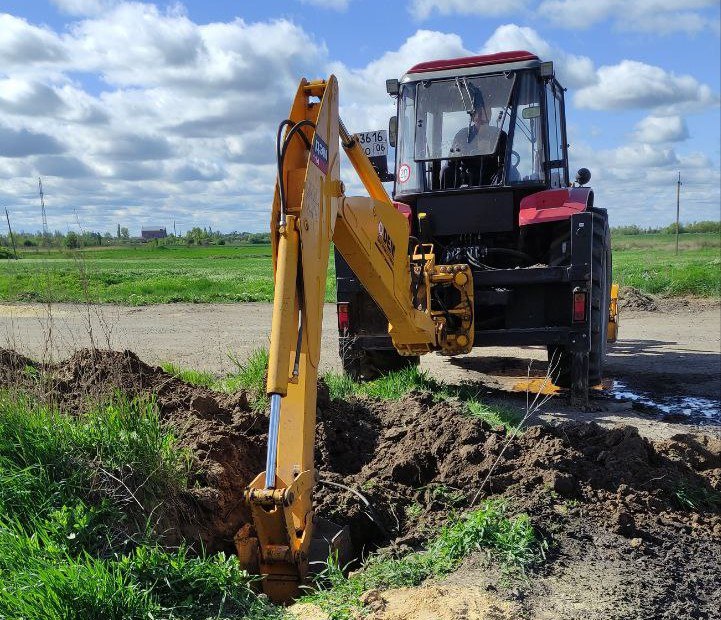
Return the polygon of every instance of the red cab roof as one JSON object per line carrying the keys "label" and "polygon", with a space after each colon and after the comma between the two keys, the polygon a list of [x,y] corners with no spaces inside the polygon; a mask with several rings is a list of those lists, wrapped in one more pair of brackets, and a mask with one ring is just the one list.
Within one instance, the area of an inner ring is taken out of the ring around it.
{"label": "red cab roof", "polygon": [[520,50],[477,56],[473,56],[442,60],[429,61],[417,64],[410,69],[407,73],[419,73],[443,70],[457,69],[513,62],[532,60],[538,60],[537,56],[527,51]]}

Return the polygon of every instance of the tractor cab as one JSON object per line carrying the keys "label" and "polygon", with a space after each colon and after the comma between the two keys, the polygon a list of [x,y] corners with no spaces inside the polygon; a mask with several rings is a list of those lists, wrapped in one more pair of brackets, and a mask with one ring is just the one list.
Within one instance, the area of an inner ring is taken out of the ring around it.
{"label": "tractor cab", "polygon": [[387,81],[388,92],[398,98],[398,115],[391,120],[390,143],[396,146],[396,169],[394,193],[398,201],[411,202],[415,196],[437,192],[465,192],[488,188],[506,188],[518,190],[519,197],[541,190],[568,186],[568,176],[563,89],[555,78],[551,62],[542,62],[530,52],[519,51],[458,59],[427,62],[415,65],[401,79]]}

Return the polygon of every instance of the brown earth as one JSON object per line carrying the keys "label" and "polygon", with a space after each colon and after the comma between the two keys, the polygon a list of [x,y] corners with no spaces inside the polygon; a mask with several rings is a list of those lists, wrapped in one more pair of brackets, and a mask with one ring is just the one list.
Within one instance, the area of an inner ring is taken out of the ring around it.
{"label": "brown earth", "polygon": [[[320,515],[349,526],[358,551],[389,545],[395,550],[420,547],[453,512],[468,507],[473,497],[506,497],[512,512],[528,512],[539,535],[549,541],[548,560],[529,575],[527,582],[508,586],[492,565],[476,557],[439,587],[465,587],[470,595],[481,587],[520,612],[516,617],[613,618],[714,618],[721,606],[721,437],[708,434],[680,434],[658,443],[642,438],[633,426],[607,430],[594,423],[568,422],[556,425],[534,426],[518,437],[464,414],[455,401],[436,403],[430,394],[414,394],[394,403],[366,400],[332,401],[320,385],[316,456],[320,480],[340,483],[361,491],[374,508],[373,521],[355,495],[321,482],[315,497]],[[189,385],[143,362],[131,352],[84,351],[64,362],[27,372],[33,361],[6,350],[0,352],[1,383],[30,391],[75,415],[118,389],[132,395],[155,395],[162,420],[172,428],[195,459],[190,488],[162,521],[160,529],[170,545],[182,538],[204,544],[209,551],[232,551],[232,536],[248,518],[241,500],[243,487],[263,468],[266,425],[265,414],[253,414],[245,394],[225,395]],[[399,618],[389,599],[373,618]]]}

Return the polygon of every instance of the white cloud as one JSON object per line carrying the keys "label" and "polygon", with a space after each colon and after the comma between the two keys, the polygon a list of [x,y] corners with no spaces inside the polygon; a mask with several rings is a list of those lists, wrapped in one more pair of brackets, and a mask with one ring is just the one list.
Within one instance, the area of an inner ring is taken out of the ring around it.
{"label": "white cloud", "polygon": [[342,63],[330,63],[330,70],[338,76],[341,87],[341,104],[360,106],[391,102],[385,90],[385,79],[398,78],[418,62],[434,58],[449,58],[472,54],[464,45],[462,40],[458,35],[426,30],[419,30],[403,43],[397,50],[386,52],[377,59],[370,62],[364,67],[357,69],[350,68]]}
{"label": "white cloud", "polygon": [[[298,26],[284,19],[250,23],[240,20],[197,25],[177,6],[163,12],[154,5],[127,3],[96,3],[63,2],[63,9],[86,17],[71,23],[63,36],[7,14],[0,17],[0,138],[0,176],[11,176],[0,192],[34,205],[35,193],[24,188],[23,177],[47,176],[48,194],[56,219],[63,208],[71,225],[75,225],[69,206],[77,209],[84,228],[111,229],[119,213],[137,222],[140,213],[167,211],[180,220],[193,217],[226,228],[264,229],[266,216],[258,218],[258,211],[269,212],[275,175],[274,136],[278,122],[287,115],[298,81],[302,76],[315,77],[326,73],[327,50]],[[101,93],[92,96],[73,76],[78,71],[98,75],[107,84]],[[17,225],[37,228],[35,210],[24,209]],[[255,214],[251,218],[237,210],[246,209]],[[53,183],[53,179],[64,179],[62,185]]]}
{"label": "white cloud", "polygon": [[717,103],[718,99],[707,85],[699,83],[695,78],[689,75],[676,75],[659,67],[632,60],[624,60],[617,65],[603,66],[598,69],[598,83],[580,89],[575,95],[574,100],[579,107],[598,110],[610,109],[655,108],[670,106],[700,109]]}
{"label": "white cloud", "polygon": [[[697,33],[704,30],[718,30],[718,14],[714,9],[718,7],[718,0],[634,0],[630,3],[626,0],[597,0],[581,3],[576,0],[545,0],[538,6],[538,12],[556,26],[575,30],[588,28],[597,23],[611,19],[619,30],[650,32],[656,34],[665,34],[677,32]],[[713,9],[708,12],[703,9]]]}
{"label": "white cloud", "polygon": [[638,141],[643,143],[652,144],[671,142],[680,142],[686,140],[689,136],[688,128],[684,119],[680,115],[664,116],[658,116],[650,115],[641,120],[636,126],[635,136]]}
{"label": "white cloud", "polygon": [[13,78],[0,80],[0,110],[11,113],[31,116],[59,114],[64,107],[64,103],[53,88],[39,82]]}
{"label": "white cloud", "polygon": [[684,183],[682,220],[687,221],[710,219],[718,219],[721,200],[721,172],[706,154],[697,152],[681,153],[665,145],[632,141],[617,148],[597,149],[579,136],[573,135],[576,131],[572,130],[569,169],[573,172],[583,165],[591,170],[596,206],[608,209],[611,225],[636,224],[644,226],[656,226],[670,223],[675,216],[675,197],[677,173],[681,170]]}
{"label": "white cloud", "polygon": [[506,15],[525,10],[528,4],[528,0],[507,0],[503,1],[473,0],[410,0],[409,9],[412,16],[419,20],[428,19],[434,12],[443,15],[472,15],[490,17]]}
{"label": "white cloud", "polygon": [[24,67],[31,66],[37,63],[56,63],[66,60],[66,50],[59,36],[50,30],[32,25],[25,20],[9,14],[0,13],[0,66],[4,72],[14,67]]}
{"label": "white cloud", "polygon": [[513,50],[526,50],[534,53],[544,60],[553,60],[556,72],[562,84],[570,88],[576,88],[595,83],[596,77],[594,65],[590,58],[567,53],[562,50],[551,45],[546,41],[532,28],[519,26],[515,24],[507,24],[498,27],[486,42],[482,49],[482,53],[492,53]]}
{"label": "white cloud", "polygon": [[[350,130],[385,128],[395,102],[385,93],[385,79],[399,77],[418,61],[524,48],[554,61],[563,85],[579,89],[594,105],[603,99],[606,109],[628,105],[623,92],[635,91],[632,83],[619,93],[608,81],[619,79],[613,72],[621,66],[596,68],[588,57],[570,54],[545,40],[534,30],[510,24],[499,27],[478,50],[456,34],[420,29],[396,47],[357,67],[331,60],[324,45],[296,23],[286,20],[194,23],[180,6],[162,10],[153,5],[100,0],[56,0],[62,10],[79,17],[61,33],[0,13],[0,201],[18,206],[12,214],[20,228],[38,228],[36,177],[41,174],[46,187],[51,228],[77,227],[73,208],[86,229],[113,230],[118,222],[136,228],[144,222],[168,224],[175,219],[182,230],[199,222],[223,229],[266,229],[275,176],[274,145],[277,123],[286,116],[300,76],[322,77],[333,71],[340,79],[341,113]],[[656,183],[675,167],[689,167],[700,185],[710,179],[708,159],[668,148],[685,131],[681,108],[715,101],[708,88],[688,76],[679,76],[663,72],[661,81],[652,73],[651,84],[671,82],[670,95],[654,97],[650,119],[668,117],[663,142],[657,120],[642,120],[634,130],[632,143],[605,152],[603,161],[596,150],[577,164],[592,166],[599,196],[613,196],[621,181],[643,193],[642,183]],[[98,78],[101,87],[90,92],[77,75],[85,72]],[[436,15],[461,5],[430,3],[428,10]],[[347,165],[342,173],[352,192],[360,189]],[[705,205],[719,193],[708,185]],[[644,91],[630,97],[645,104]],[[471,2],[466,9],[477,11],[480,5]]]}

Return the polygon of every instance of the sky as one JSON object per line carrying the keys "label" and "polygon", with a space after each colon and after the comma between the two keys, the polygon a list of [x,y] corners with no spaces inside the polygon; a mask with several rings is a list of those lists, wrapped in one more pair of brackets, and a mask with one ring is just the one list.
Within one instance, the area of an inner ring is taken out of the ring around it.
{"label": "sky", "polygon": [[[420,61],[520,49],[528,50],[553,63],[566,93],[571,176],[581,166],[591,169],[596,206],[607,207],[612,225],[663,226],[675,220],[677,172],[682,172],[682,221],[719,220],[721,200],[721,128],[719,102],[721,86],[720,0],[234,0],[187,0],[183,2],[128,2],[120,0],[0,0],[0,209],[8,208],[15,230],[36,231],[41,227],[37,179],[42,176],[50,230],[115,232],[118,223],[137,236],[141,226],[162,226],[182,232],[196,225],[224,231],[267,231],[275,177],[275,134],[279,122],[287,116],[299,78],[339,77],[341,116],[351,132],[386,128],[396,102],[385,93],[385,79],[398,77]],[[363,193],[350,167],[341,172],[350,193]]]}

